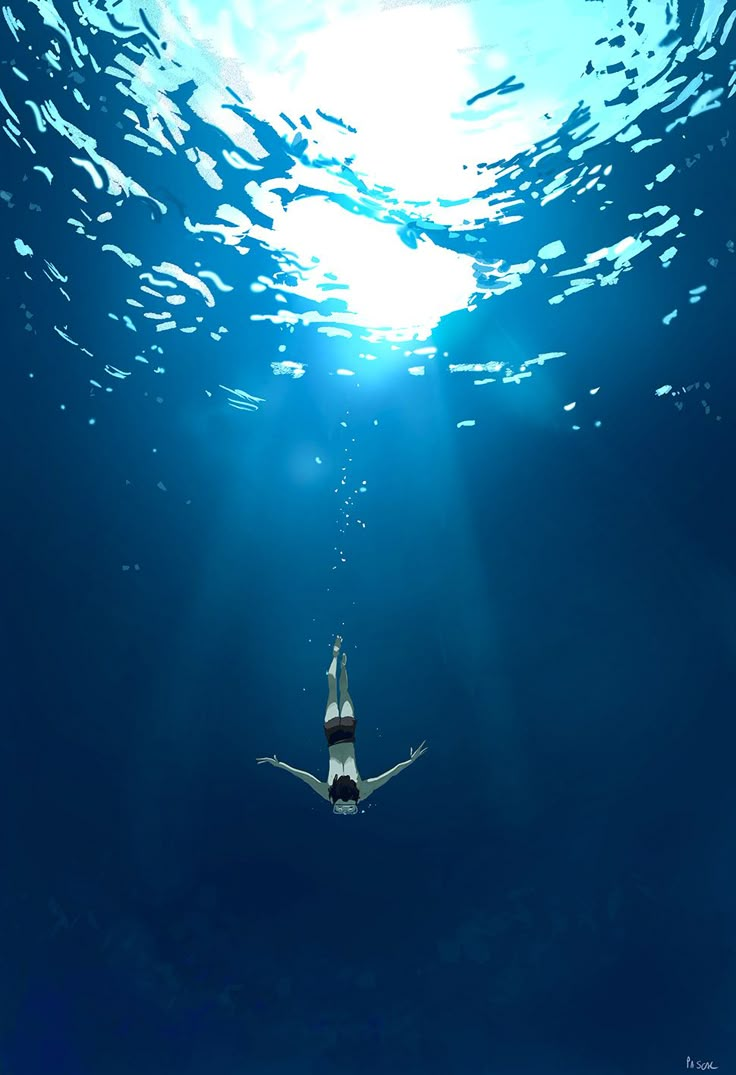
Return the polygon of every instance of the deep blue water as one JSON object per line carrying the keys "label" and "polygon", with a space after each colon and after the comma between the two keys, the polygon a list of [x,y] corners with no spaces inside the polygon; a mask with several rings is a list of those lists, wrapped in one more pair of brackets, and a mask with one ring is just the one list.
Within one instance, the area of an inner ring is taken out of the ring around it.
{"label": "deep blue water", "polygon": [[[258,295],[217,297],[229,333],[208,350],[199,335],[137,335],[135,350],[161,343],[163,375],[146,368],[109,394],[101,367],[131,368],[130,335],[106,313],[124,315],[128,268],[112,255],[106,262],[68,226],[69,145],[45,149],[52,185],[9,142],[2,148],[0,226],[4,287],[2,670],[5,687],[1,841],[0,1066],[1,1075],[279,1075],[283,1072],[519,1075],[664,1075],[710,1059],[724,1073],[736,1064],[733,759],[736,628],[733,486],[735,240],[733,98],[685,125],[649,170],[675,162],[666,204],[704,208],[700,226],[668,269],[644,256],[616,284],[551,307],[533,280],[476,311],[445,315],[429,339],[454,362],[475,362],[489,338],[520,355],[567,351],[526,381],[480,388],[433,361],[422,376],[407,375],[407,360],[386,350],[355,379],[335,374],[368,345],[296,331],[305,377],[274,376],[276,326],[247,320]],[[254,760],[269,753],[324,777],[325,673],[335,633],[344,635],[358,720],[358,761],[364,777],[382,772],[426,738],[428,754],[372,798],[358,818],[339,818],[302,784]],[[138,200],[113,241],[155,266],[176,209],[160,221]],[[644,157],[610,143],[618,200],[631,212]],[[42,244],[71,282],[67,301],[38,272]],[[253,412],[231,408],[217,385],[237,385],[264,402]],[[555,222],[568,245],[582,222],[569,201],[557,201]],[[1,83],[11,105],[9,68],[21,53],[5,34]],[[350,528],[336,490],[344,473],[356,493]],[[88,117],[100,139],[125,105]],[[32,281],[12,245],[19,236],[34,248]],[[52,327],[83,337],[94,358],[72,348]],[[503,257],[512,262],[523,242],[507,228]],[[173,189],[176,161],[163,161],[160,181]],[[215,270],[237,284],[235,269],[224,261]],[[702,302],[688,303],[688,291],[704,283]],[[191,214],[199,193],[179,192]],[[601,245],[591,222],[586,250]]]}

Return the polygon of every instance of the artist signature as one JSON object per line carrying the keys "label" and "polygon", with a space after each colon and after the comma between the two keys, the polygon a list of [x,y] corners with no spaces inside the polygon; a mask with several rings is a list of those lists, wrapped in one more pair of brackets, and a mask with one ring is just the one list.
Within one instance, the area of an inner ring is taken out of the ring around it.
{"label": "artist signature", "polygon": [[713,1061],[709,1060],[708,1061],[694,1060],[688,1056],[686,1059],[686,1068],[693,1070],[707,1071],[714,1070],[718,1070],[718,1066]]}

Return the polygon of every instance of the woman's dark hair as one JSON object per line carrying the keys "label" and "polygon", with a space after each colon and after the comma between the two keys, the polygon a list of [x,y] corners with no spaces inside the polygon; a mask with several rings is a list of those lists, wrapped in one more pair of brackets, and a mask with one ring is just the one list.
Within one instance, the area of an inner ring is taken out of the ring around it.
{"label": "woman's dark hair", "polygon": [[346,775],[341,775],[333,780],[329,790],[329,797],[333,803],[340,799],[344,801],[353,801],[357,802],[359,799],[359,790],[355,781],[350,777]]}

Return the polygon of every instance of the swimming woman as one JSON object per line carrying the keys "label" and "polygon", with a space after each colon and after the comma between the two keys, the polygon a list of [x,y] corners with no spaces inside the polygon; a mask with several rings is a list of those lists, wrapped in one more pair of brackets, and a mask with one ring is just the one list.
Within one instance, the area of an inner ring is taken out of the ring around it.
{"label": "swimming woman", "polygon": [[333,813],[344,815],[358,814],[358,803],[364,801],[376,790],[410,765],[427,750],[424,742],[415,750],[411,748],[409,757],[378,777],[363,780],[357,768],[355,750],[356,719],[352,699],[348,691],[347,656],[342,654],[340,681],[340,704],[338,708],[337,679],[337,663],[343,639],[338,635],[333,645],[332,661],[327,671],[328,683],[328,696],[324,722],[324,728],[329,754],[329,765],[327,781],[321,781],[314,776],[278,760],[276,756],[256,759],[258,764],[269,763],[294,775],[303,781],[323,798],[333,803]]}

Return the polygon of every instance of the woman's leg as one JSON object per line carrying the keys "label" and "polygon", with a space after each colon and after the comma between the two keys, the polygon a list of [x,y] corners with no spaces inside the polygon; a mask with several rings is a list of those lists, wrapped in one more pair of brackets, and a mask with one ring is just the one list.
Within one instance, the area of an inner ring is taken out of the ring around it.
{"label": "woman's leg", "polygon": [[346,665],[347,661],[347,655],[343,653],[340,680],[340,708],[339,713],[341,718],[350,717],[354,717],[354,709],[352,700],[348,688],[348,677]]}
{"label": "woman's leg", "polygon": [[337,659],[342,641],[341,637],[337,636],[333,648],[333,653],[332,660],[327,671],[328,683],[328,696],[325,717],[325,722],[338,718],[339,714],[337,699],[337,681],[336,677],[337,669]]}

